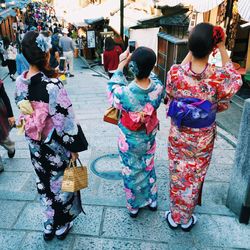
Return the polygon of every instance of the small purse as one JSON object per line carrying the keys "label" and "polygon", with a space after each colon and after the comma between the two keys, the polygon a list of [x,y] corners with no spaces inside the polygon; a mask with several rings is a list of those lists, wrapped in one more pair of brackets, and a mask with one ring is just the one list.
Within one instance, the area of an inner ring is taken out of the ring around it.
{"label": "small purse", "polygon": [[80,159],[76,159],[79,161],[80,165],[81,166],[77,166],[76,162],[73,162],[71,159],[69,165],[64,171],[63,179],[62,184],[62,191],[65,192],[75,192],[85,188],[88,187],[88,178],[87,167],[82,165]]}
{"label": "small purse", "polygon": [[106,122],[117,125],[121,116],[121,111],[116,108],[112,107],[109,107],[105,112],[103,119]]}
{"label": "small purse", "polygon": [[86,138],[84,134],[80,125],[78,123],[77,125],[78,129],[78,133],[77,134],[73,136],[74,141],[69,143],[66,143],[63,139],[63,138],[58,135],[55,129],[53,129],[52,134],[48,136],[48,141],[46,138],[46,143],[50,143],[51,141],[51,139],[53,139],[63,146],[68,150],[72,152],[80,152],[84,151],[88,149],[88,143]]}

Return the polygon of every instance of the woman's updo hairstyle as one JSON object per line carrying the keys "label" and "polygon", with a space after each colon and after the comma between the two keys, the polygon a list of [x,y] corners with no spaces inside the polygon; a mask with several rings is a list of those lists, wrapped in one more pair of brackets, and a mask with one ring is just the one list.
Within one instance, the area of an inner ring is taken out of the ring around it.
{"label": "woman's updo hairstyle", "polygon": [[149,77],[150,74],[156,62],[156,57],[155,52],[151,49],[150,48],[141,46],[142,47],[138,47],[133,53],[131,57],[131,60],[129,64],[129,68],[136,77],[137,79],[141,80],[141,79]]}
{"label": "woman's updo hairstyle", "polygon": [[37,42],[37,38],[40,34],[36,31],[30,31],[25,34],[21,44],[22,46],[22,51],[24,56],[30,65],[34,65],[42,72],[48,77],[56,77],[57,75],[54,69],[52,69],[49,65],[49,59],[48,61],[49,52],[44,51],[40,48],[38,46]]}
{"label": "woman's updo hairstyle", "polygon": [[205,57],[209,55],[213,50],[219,42],[223,41],[225,35],[223,29],[219,26],[213,26],[212,24],[208,23],[201,23],[197,25],[196,25],[191,32],[188,41],[188,47],[194,57],[200,59]]}

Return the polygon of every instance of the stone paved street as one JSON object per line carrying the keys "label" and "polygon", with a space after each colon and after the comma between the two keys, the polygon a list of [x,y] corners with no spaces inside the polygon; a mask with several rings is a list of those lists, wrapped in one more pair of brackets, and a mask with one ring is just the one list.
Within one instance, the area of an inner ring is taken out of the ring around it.
{"label": "stone paved street", "polygon": [[[90,144],[89,150],[80,154],[81,161],[88,166],[89,174],[89,188],[81,192],[83,205],[86,215],[82,214],[75,220],[74,227],[65,241],[54,240],[50,242],[44,242],[42,235],[41,212],[39,201],[35,185],[35,176],[29,156],[27,144],[23,137],[17,135],[17,131],[13,129],[10,137],[16,141],[16,156],[12,159],[7,159],[7,154],[2,147],[0,153],[4,160],[5,171],[0,176],[0,250],[64,249],[85,250],[117,249],[122,250],[158,250],[179,249],[183,250],[202,249],[250,249],[250,225],[240,224],[234,214],[228,210],[225,204],[234,156],[235,148],[226,140],[227,134],[220,129],[217,138],[211,165],[203,188],[203,206],[197,208],[198,223],[189,234],[180,230],[172,231],[164,220],[164,212],[168,207],[169,198],[168,191],[169,180],[168,175],[167,140],[169,125],[169,120],[165,119],[164,104],[159,108],[159,117],[161,121],[161,128],[157,136],[156,170],[158,175],[159,197],[159,208],[157,212],[152,212],[144,208],[136,219],[130,218],[127,213],[122,181],[119,174],[119,161],[117,157],[117,127],[102,121],[104,111],[108,106],[105,90],[107,80],[89,69],[82,69],[83,62],[78,57],[75,61],[75,78],[69,78],[66,87],[72,101],[76,115]],[[5,79],[5,86],[14,108],[14,112],[17,118],[18,111],[14,103],[14,95],[15,83],[9,79]],[[0,78],[6,73],[6,68],[0,68]]]}

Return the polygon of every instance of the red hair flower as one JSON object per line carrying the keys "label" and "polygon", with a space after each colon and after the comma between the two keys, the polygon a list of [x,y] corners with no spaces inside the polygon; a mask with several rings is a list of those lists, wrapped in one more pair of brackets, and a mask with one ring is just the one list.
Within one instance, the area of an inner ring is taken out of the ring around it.
{"label": "red hair flower", "polygon": [[225,34],[223,28],[219,26],[214,26],[213,31],[213,42],[215,47],[218,43],[223,41],[225,36]]}
{"label": "red hair flower", "polygon": [[225,34],[223,28],[219,26],[214,26],[213,31],[213,43],[214,47],[212,55],[215,56],[217,47],[216,45],[224,40]]}

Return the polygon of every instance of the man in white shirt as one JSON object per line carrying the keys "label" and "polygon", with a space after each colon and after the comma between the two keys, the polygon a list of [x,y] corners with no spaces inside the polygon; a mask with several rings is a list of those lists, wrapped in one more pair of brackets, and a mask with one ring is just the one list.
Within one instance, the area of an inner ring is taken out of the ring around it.
{"label": "man in white shirt", "polygon": [[68,32],[69,33],[67,28],[64,28],[62,31],[63,35],[60,39],[59,42],[59,46],[62,48],[64,57],[65,57],[69,64],[69,76],[71,77],[75,76],[73,74],[73,60],[74,44],[72,39],[67,36]]}

